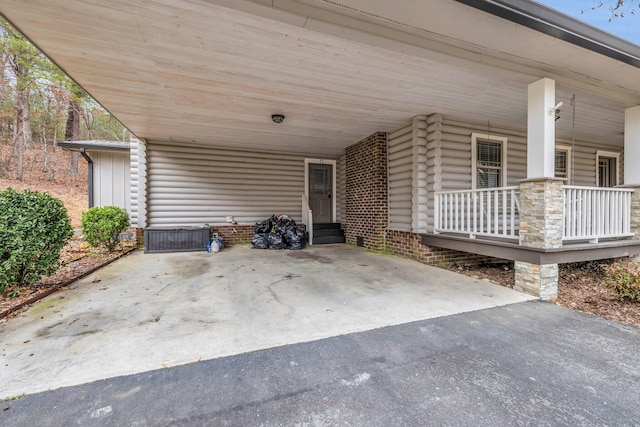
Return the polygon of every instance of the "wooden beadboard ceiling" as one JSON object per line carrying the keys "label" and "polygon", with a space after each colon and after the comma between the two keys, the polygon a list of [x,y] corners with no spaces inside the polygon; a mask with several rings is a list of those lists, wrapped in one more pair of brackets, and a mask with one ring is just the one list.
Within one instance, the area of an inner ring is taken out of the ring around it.
{"label": "wooden beadboard ceiling", "polygon": [[[376,131],[390,131],[409,121],[415,115],[437,112],[482,123],[490,122],[492,127],[526,129],[527,85],[546,74],[558,79],[557,100],[564,102],[562,117],[557,123],[558,137],[622,146],[625,108],[640,102],[639,88],[620,87],[630,81],[640,81],[639,69],[609,60],[528,29],[516,28],[520,41],[505,40],[505,52],[479,50],[477,43],[443,37],[446,28],[433,35],[423,34],[416,40],[415,29],[407,32],[405,41],[388,21],[383,26],[363,20],[361,25],[337,25],[335,9],[340,7],[325,1],[278,1],[282,9],[240,0],[109,0],[1,0],[1,12],[20,29],[136,135],[150,140],[166,140],[326,156],[339,156],[347,146]],[[475,23],[479,39],[484,31],[496,43],[495,24],[514,32],[514,25],[446,0],[439,0],[432,3],[446,5],[459,15],[448,25],[472,38],[467,26]],[[593,76],[576,76],[586,68],[567,69],[536,62],[536,55],[515,57],[511,51],[527,43],[527,36],[535,50],[556,48],[582,57],[594,69]],[[609,64],[621,78],[608,82],[599,77],[602,66]],[[274,124],[269,117],[276,112],[287,116],[283,124]],[[575,134],[569,100],[576,94]],[[381,29],[373,35],[370,28]]]}

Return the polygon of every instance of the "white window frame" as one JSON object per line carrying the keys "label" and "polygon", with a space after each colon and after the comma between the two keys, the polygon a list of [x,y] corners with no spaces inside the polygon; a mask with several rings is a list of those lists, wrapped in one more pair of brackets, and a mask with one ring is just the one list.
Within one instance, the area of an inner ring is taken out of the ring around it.
{"label": "white window frame", "polygon": [[567,178],[567,183],[571,183],[572,181],[572,148],[571,146],[561,145],[556,145],[554,155],[554,177],[555,175],[555,152],[559,151],[563,151],[567,153],[567,175],[566,180]]}
{"label": "white window frame", "polygon": [[596,161],[595,165],[596,171],[596,180],[595,185],[599,187],[600,179],[600,170],[599,165],[600,157],[615,158],[615,182],[614,187],[619,185],[620,152],[607,151],[601,150],[597,150],[596,155]]}
{"label": "white window frame", "polygon": [[471,133],[471,143],[472,177],[472,189],[477,189],[477,171],[478,167],[477,162],[477,141],[482,140],[499,143],[501,144],[501,152],[502,156],[501,161],[501,178],[500,187],[507,186],[507,138],[498,136],[478,133]]}

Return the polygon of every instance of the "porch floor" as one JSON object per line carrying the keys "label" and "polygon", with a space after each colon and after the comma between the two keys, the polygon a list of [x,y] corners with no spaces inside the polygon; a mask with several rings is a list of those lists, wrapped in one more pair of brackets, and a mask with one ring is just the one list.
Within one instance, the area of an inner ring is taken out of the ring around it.
{"label": "porch floor", "polygon": [[640,254],[640,240],[613,240],[594,243],[573,242],[564,244],[562,248],[547,249],[533,248],[521,246],[516,242],[497,239],[481,238],[471,238],[464,236],[443,233],[441,234],[422,234],[422,244],[424,245],[473,253],[508,260],[526,262],[539,265],[568,263],[604,259],[624,257]]}

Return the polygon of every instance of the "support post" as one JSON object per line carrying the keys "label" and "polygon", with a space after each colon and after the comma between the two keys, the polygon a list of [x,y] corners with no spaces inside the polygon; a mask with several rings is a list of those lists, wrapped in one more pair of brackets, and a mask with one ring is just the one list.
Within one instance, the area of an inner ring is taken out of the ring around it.
{"label": "support post", "polygon": [[624,186],[640,187],[640,169],[638,165],[640,162],[640,105],[625,109],[624,151]]}
{"label": "support post", "polygon": [[[520,182],[520,228],[519,233],[520,245],[546,249],[562,247],[564,211],[564,193],[563,189],[564,179],[555,179],[555,117],[556,113],[555,90],[555,80],[544,78],[529,85],[528,90],[527,174],[527,180]],[[557,299],[558,271],[558,264],[539,265],[516,261],[515,266],[515,290],[534,295],[546,300],[553,300]]]}
{"label": "support post", "polygon": [[528,86],[528,115],[527,138],[527,179],[540,178],[553,178],[555,174],[555,168],[554,164],[555,156],[555,80],[544,78],[533,83]]}

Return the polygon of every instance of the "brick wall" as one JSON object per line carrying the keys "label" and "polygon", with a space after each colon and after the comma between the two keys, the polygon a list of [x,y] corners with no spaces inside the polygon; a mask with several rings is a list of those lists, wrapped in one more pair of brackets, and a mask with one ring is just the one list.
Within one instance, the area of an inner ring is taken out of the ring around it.
{"label": "brick wall", "polygon": [[142,228],[134,228],[133,227],[132,232],[134,235],[135,242],[135,246],[138,248],[143,248],[144,246],[144,229]]}
{"label": "brick wall", "polygon": [[[211,226],[211,233],[218,233],[223,239],[225,246],[231,246],[241,244],[246,244],[251,243],[254,234],[255,224],[234,224],[236,225],[228,224],[230,225]],[[303,230],[306,229],[305,225],[296,223],[297,226]]]}
{"label": "brick wall", "polygon": [[255,225],[251,224],[228,224],[230,225],[212,226],[211,229],[211,234],[216,233],[223,239],[225,246],[230,246],[249,243],[251,242],[254,232]]}
{"label": "brick wall", "polygon": [[386,235],[386,248],[388,252],[430,265],[445,267],[453,265],[472,265],[484,262],[496,262],[501,260],[481,255],[434,247],[426,246],[421,243],[421,235],[414,233],[404,231],[392,230],[387,230]]}
{"label": "brick wall", "polygon": [[385,232],[388,222],[387,167],[387,133],[378,132],[353,145],[346,148],[346,211],[344,229],[347,243],[362,246],[371,250],[380,251],[384,249]]}
{"label": "brick wall", "polygon": [[370,250],[385,251],[430,265],[446,266],[454,264],[466,265],[495,261],[495,259],[476,254],[426,246],[421,243],[421,235],[404,231],[388,230],[387,134],[378,132],[353,145],[346,148],[346,220],[343,225],[347,243],[362,246]]}

